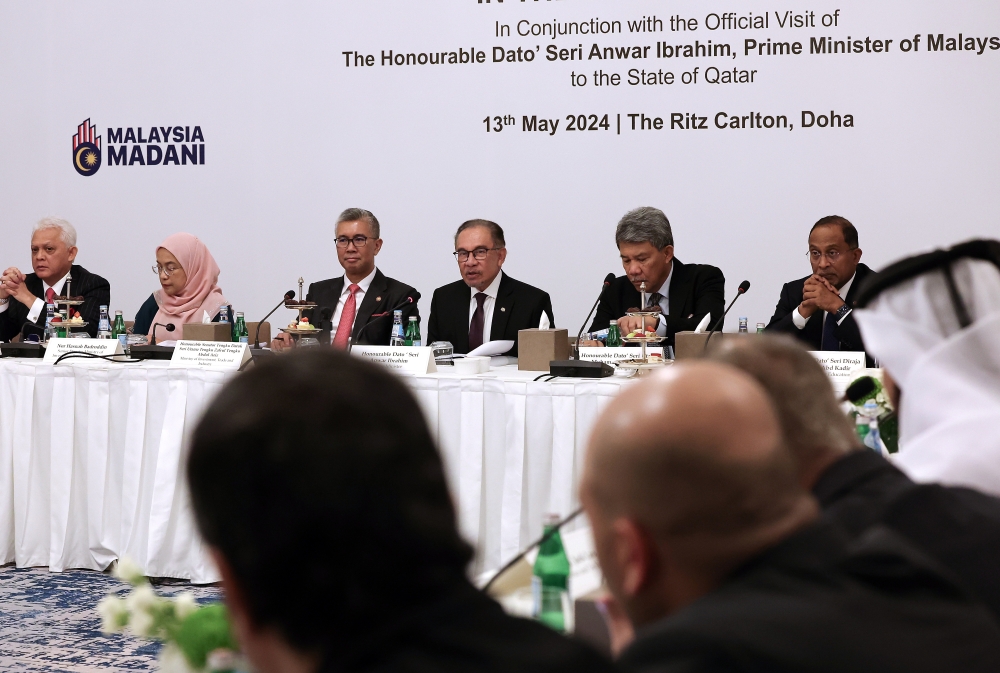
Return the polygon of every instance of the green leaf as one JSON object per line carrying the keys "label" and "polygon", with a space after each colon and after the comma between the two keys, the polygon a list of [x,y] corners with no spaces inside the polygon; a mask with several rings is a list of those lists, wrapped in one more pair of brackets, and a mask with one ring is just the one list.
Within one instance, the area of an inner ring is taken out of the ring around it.
{"label": "green leaf", "polygon": [[222,603],[214,603],[200,608],[188,616],[181,624],[176,635],[176,643],[193,669],[204,669],[209,654],[216,649],[224,648],[236,651],[238,647],[232,632],[227,610]]}

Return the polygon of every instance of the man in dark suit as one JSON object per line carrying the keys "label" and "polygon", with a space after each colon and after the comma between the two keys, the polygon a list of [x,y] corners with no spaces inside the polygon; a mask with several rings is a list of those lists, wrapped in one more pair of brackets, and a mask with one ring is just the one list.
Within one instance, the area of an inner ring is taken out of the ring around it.
{"label": "man in dark suit", "polygon": [[[393,310],[401,310],[404,330],[411,316],[419,319],[418,302],[421,295],[413,288],[385,275],[375,267],[375,258],[383,245],[378,219],[369,211],[352,207],[341,213],[336,226],[336,245],[338,260],[345,272],[343,276],[310,284],[306,300],[317,304],[317,308],[302,314],[328,337],[335,347],[346,348],[349,342],[354,345],[389,345],[393,323]],[[282,334],[271,343],[279,351],[292,343],[288,335]]]}
{"label": "man in dark suit", "polygon": [[618,661],[623,671],[700,671],[920,672],[1000,670],[1000,626],[986,607],[967,593],[947,572],[888,529],[878,527],[854,541],[832,524],[819,519],[818,505],[798,481],[793,457],[783,443],[781,425],[765,390],[747,374],[725,364],[701,360],[672,366],[668,376],[648,377],[614,398],[598,421],[588,448],[580,494],[593,528],[597,555],[609,588],[636,627],[636,638]]}
{"label": "man in dark suit", "polygon": [[[213,401],[196,428],[186,467],[195,519],[221,575],[232,625],[243,653],[255,671],[316,673],[342,671],[381,673],[613,673],[613,665],[587,647],[535,621],[508,616],[497,603],[474,587],[465,573],[474,551],[460,534],[443,463],[422,410],[408,384],[383,367],[330,349],[314,349],[267,361],[229,382]],[[275,571],[287,562],[290,550],[297,550],[296,571],[310,583],[297,591],[275,580]]]}
{"label": "man in dark suit", "polygon": [[967,488],[915,483],[890,462],[861,444],[851,423],[840,408],[824,369],[798,342],[785,336],[724,342],[710,357],[734,366],[754,377],[766,390],[777,412],[785,440],[794,457],[801,485],[811,490],[827,517],[836,522],[855,538],[876,524],[888,527],[950,571],[1000,618],[1000,520],[1000,500]]}
{"label": "man in dark suit", "polygon": [[[821,219],[813,225],[809,237],[809,256],[813,275],[784,284],[774,315],[765,330],[789,333],[804,342],[812,351],[866,351],[857,323],[851,314],[859,291],[865,280],[875,272],[860,262],[862,255],[856,228],[847,219],[837,216],[829,216]],[[869,367],[874,365],[869,357]]]}
{"label": "man in dark suit", "polygon": [[[674,244],[671,226],[663,211],[649,207],[642,207],[626,213],[617,226],[615,239],[626,275],[617,278],[603,291],[590,332],[608,329],[610,321],[616,321],[623,334],[640,329],[640,318],[625,316],[627,312],[642,309],[662,312],[659,318],[645,317],[645,328],[667,338],[665,345],[673,345],[675,332],[693,330],[706,314],[711,314],[711,325],[723,315],[725,309],[724,276],[718,267],[696,264],[684,264],[674,256]],[[640,287],[644,281],[647,294],[647,306],[641,307]]]}
{"label": "man in dark suit", "polygon": [[47,313],[46,304],[53,302],[54,297],[64,296],[67,285],[67,277],[71,278],[69,285],[72,296],[83,297],[83,304],[73,307],[87,324],[85,331],[96,338],[101,307],[110,305],[110,286],[107,280],[73,263],[78,253],[75,228],[67,221],[57,218],[45,218],[36,225],[31,240],[31,260],[34,273],[25,275],[15,267],[8,268],[0,279],[0,340],[9,341],[21,334],[43,335]]}
{"label": "man in dark suit", "polygon": [[555,327],[551,301],[548,293],[506,275],[501,269],[506,257],[504,232],[497,223],[476,218],[461,224],[455,236],[455,253],[462,279],[434,290],[428,327],[428,343],[445,340],[453,344],[455,353],[465,354],[489,341],[512,340],[515,344],[507,354],[516,357],[518,353],[517,339],[519,330],[533,328],[549,329]]}

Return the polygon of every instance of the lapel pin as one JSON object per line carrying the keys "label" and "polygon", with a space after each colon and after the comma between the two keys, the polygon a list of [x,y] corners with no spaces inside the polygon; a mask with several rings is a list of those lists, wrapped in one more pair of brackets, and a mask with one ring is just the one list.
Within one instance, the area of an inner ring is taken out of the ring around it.
{"label": "lapel pin", "polygon": [[379,296],[377,298],[376,296],[376,301],[381,301],[383,297]]}
{"label": "lapel pin", "polygon": [[501,312],[505,312],[505,307],[501,307]]}

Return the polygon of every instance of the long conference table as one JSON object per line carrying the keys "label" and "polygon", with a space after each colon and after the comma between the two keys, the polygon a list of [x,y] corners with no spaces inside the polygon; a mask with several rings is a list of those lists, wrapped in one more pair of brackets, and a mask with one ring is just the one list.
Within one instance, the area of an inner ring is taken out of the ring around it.
{"label": "long conference table", "polygon": [[[0,359],[0,564],[103,570],[114,560],[128,556],[150,576],[179,578],[202,584],[220,579],[195,528],[183,471],[187,439],[207,404],[234,372],[167,367],[166,361],[131,364],[92,363],[45,365],[40,360]],[[497,568],[540,533],[545,513],[569,514],[577,505],[576,489],[588,434],[600,410],[628,383],[627,379],[532,381],[539,374],[505,366],[474,377],[443,373],[405,377],[423,408],[443,453],[464,536],[477,547],[474,574]]]}

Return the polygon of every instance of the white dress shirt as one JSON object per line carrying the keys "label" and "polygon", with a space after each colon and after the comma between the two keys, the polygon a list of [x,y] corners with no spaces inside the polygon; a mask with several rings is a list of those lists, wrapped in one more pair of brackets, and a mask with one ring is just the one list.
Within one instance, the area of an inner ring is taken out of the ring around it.
{"label": "white dress shirt", "polygon": [[[66,277],[65,275],[52,286],[43,281],[43,296],[36,298],[30,308],[26,320],[34,324],[45,309],[46,303],[44,296],[49,288],[54,289],[56,296],[62,295]],[[9,304],[9,302],[0,305],[0,313],[6,311]],[[17,301],[11,296],[11,301]]]}
{"label": "white dress shirt", "polygon": [[[800,330],[804,328],[808,322],[808,318],[803,317],[799,311],[799,307],[796,307],[792,314],[793,324]],[[853,283],[856,273],[843,286],[838,292],[841,299],[846,301],[846,297]],[[850,313],[850,310],[836,323],[840,325]],[[823,316],[820,324],[825,323],[827,311],[823,311]]]}
{"label": "white dress shirt", "polygon": [[[352,283],[344,274],[343,278],[344,282],[343,290],[334,312],[332,319],[332,334],[336,335],[343,311],[346,300],[351,294],[349,288]],[[356,284],[361,288],[355,293],[356,305],[356,309],[354,319],[356,321],[358,312],[364,297],[377,271],[377,267],[367,276]],[[352,322],[351,331],[353,335],[354,325]]]}
{"label": "white dress shirt", "polygon": [[[483,291],[487,296],[483,306],[484,314],[483,337],[483,343],[488,343],[491,339],[491,331],[493,315],[497,296],[503,273],[501,270],[489,286]],[[476,296],[480,291],[474,287],[470,287],[471,296],[470,300],[469,319],[470,325],[478,304]],[[547,330],[550,326],[548,315],[543,311],[538,328]]]}

